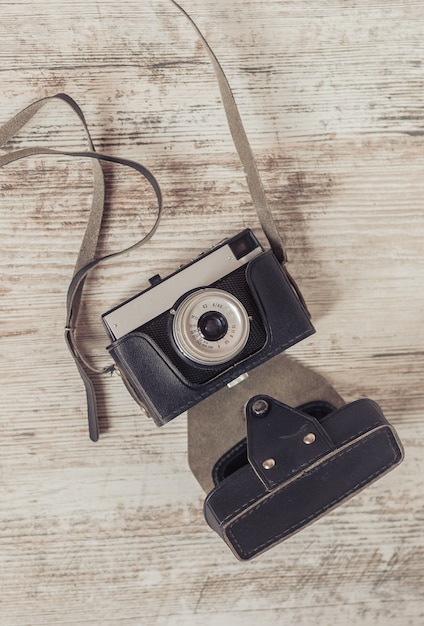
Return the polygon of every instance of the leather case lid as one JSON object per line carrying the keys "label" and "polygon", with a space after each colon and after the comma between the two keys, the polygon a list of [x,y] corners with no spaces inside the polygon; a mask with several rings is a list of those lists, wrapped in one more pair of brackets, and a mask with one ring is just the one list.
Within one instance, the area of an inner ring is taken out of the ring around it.
{"label": "leather case lid", "polygon": [[382,427],[371,434],[364,435],[361,439],[341,450],[299,477],[269,494],[225,525],[223,529],[223,537],[239,558],[243,560],[249,559],[291,535],[336,506],[388,471],[402,459],[402,455],[391,427]]}
{"label": "leather case lid", "polygon": [[[403,459],[403,450],[395,432],[375,403],[369,400],[360,400],[335,411],[322,421],[327,436],[323,440],[317,439],[320,449],[314,454],[311,446],[302,444],[306,451],[293,456],[291,463],[284,465],[284,444],[287,448],[296,446],[295,438],[280,439],[281,455],[276,464],[279,474],[269,475],[262,467],[261,458],[267,458],[265,449],[256,453],[256,463],[247,465],[224,480],[210,493],[205,502],[205,516],[208,523],[225,540],[237,557],[243,560],[250,559],[296,532],[356,493],[398,464]],[[294,429],[283,422],[283,430],[303,435],[303,428]],[[282,405],[285,411],[283,417],[287,418],[288,412],[301,415],[298,411]],[[275,434],[270,430],[270,443],[275,447]],[[308,427],[312,424],[308,418]]]}

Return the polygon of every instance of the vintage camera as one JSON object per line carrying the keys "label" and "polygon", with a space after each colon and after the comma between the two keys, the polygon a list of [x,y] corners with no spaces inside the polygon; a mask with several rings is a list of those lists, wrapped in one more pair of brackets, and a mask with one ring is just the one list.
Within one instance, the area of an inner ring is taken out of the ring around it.
{"label": "vintage camera", "polygon": [[223,242],[163,280],[158,275],[150,279],[151,287],[104,314],[102,318],[112,340],[108,348],[124,381],[131,393],[158,425],[166,423],[224,386],[234,384],[247,375],[248,371],[314,332],[308,315],[290,278],[271,250],[265,251],[251,230],[247,229]]}

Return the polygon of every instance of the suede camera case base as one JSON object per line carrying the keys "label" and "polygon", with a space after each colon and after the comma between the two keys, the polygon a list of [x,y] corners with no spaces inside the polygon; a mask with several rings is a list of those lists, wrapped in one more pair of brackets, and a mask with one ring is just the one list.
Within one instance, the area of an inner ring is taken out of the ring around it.
{"label": "suede camera case base", "polygon": [[[382,476],[403,460],[403,449],[395,431],[387,421],[377,404],[369,399],[359,400],[330,412],[323,418],[314,417],[303,410],[296,410],[269,397],[261,396],[270,408],[265,416],[257,416],[252,409],[258,397],[251,399],[246,409],[247,427],[247,463],[219,482],[206,498],[204,508],[205,518],[210,527],[220,535],[240,560],[249,560],[294,534]],[[230,465],[246,443],[241,443],[219,460],[218,465]]]}
{"label": "suede camera case base", "polygon": [[[224,370],[208,369],[208,380],[199,383],[199,378],[186,373],[187,368],[176,347],[173,351],[160,346],[153,336],[148,334],[145,327],[140,327],[112,343],[108,348],[127,387],[138,403],[142,405],[158,426],[165,424],[220,389],[239,376],[254,368],[315,332],[308,315],[285,270],[278,261],[272,251],[267,251],[256,257],[243,267],[243,278],[238,277],[238,283],[243,285],[233,294],[243,302],[251,301],[256,321],[263,329],[263,345],[257,345],[251,354],[242,354],[226,364]],[[231,274],[210,286],[229,290]],[[196,368],[201,373],[202,365]]]}

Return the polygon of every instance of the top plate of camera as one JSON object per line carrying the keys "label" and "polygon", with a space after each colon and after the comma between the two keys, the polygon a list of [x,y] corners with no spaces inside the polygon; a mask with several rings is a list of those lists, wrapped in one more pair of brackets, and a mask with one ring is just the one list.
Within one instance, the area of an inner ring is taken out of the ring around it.
{"label": "top plate of camera", "polygon": [[250,229],[246,229],[234,237],[225,241],[174,273],[104,314],[102,319],[113,341],[119,339],[167,310],[171,310],[182,296],[197,289],[210,285],[244,265],[263,252],[263,248]]}

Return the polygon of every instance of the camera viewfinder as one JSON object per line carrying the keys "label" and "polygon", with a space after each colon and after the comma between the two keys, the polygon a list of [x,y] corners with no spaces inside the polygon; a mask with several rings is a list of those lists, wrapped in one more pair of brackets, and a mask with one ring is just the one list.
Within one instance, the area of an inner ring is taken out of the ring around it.
{"label": "camera viewfinder", "polygon": [[251,232],[247,232],[229,244],[230,248],[237,260],[245,256],[250,252],[257,248],[258,244]]}

